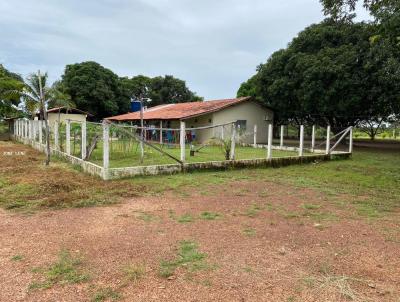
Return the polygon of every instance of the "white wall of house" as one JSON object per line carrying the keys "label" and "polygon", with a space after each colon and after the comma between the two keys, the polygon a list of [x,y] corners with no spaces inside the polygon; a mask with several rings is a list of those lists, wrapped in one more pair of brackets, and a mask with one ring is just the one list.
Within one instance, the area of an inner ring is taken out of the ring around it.
{"label": "white wall of house", "polygon": [[[246,128],[245,132],[253,132],[254,128],[254,125],[257,125],[257,143],[267,143],[268,128],[268,124],[273,123],[273,112],[254,101],[246,101],[214,113],[213,114],[213,124],[215,125],[237,120],[246,121]],[[242,142],[247,143],[253,143],[253,135],[247,135],[241,139]]]}
{"label": "white wall of house", "polygon": [[[60,122],[63,123],[68,119],[72,121],[77,121],[82,122],[86,121],[86,115],[82,114],[73,114],[67,113],[69,114],[61,113],[60,116]],[[48,117],[49,123],[50,125],[54,125],[54,122],[58,121],[59,115],[58,117],[58,113],[48,113]]]}
{"label": "white wall of house", "polygon": [[[193,128],[208,126],[212,126],[213,124],[213,114],[211,113],[212,114],[207,114],[185,120],[186,126],[186,128]],[[195,130],[194,132],[195,136],[195,140],[200,143],[203,143],[208,140],[215,136],[213,134],[213,129],[203,129],[201,130]]]}

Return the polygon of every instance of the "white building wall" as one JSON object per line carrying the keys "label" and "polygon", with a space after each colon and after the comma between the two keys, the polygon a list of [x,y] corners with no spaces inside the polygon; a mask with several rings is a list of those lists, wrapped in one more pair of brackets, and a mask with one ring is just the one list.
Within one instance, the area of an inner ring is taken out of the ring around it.
{"label": "white building wall", "polygon": [[[257,125],[257,143],[266,143],[268,134],[268,125],[273,122],[273,112],[254,101],[247,101],[227,108],[223,110],[213,113],[213,124],[215,125],[238,120],[246,120],[246,133],[252,133],[254,129],[254,125]],[[252,134],[247,136],[243,137],[241,141],[245,143],[252,144],[254,139]]]}
{"label": "white building wall", "polygon": [[[72,121],[77,121],[82,122],[86,121],[86,115],[82,114],[73,114],[67,113],[69,114],[61,113],[60,116],[60,122],[63,123],[68,119]],[[49,123],[50,125],[54,125],[54,122],[58,121],[58,113],[48,113],[48,117]]]}

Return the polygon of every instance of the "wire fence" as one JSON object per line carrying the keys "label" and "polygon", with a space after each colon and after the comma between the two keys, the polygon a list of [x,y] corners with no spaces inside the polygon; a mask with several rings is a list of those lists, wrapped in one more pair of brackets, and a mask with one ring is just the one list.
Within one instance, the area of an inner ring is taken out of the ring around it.
{"label": "wire fence", "polygon": [[[67,121],[49,123],[49,131],[50,147],[67,154],[93,163],[102,167],[113,168],[206,162],[231,160],[260,159],[279,157],[305,156],[315,153],[331,153],[342,145],[343,150],[349,149],[350,138],[352,129],[347,128],[337,134],[331,133],[329,125],[327,128],[303,125],[298,127],[292,126],[280,126],[274,127],[270,124],[256,125],[245,125],[239,121],[235,121],[202,127],[186,127],[185,122],[181,122],[170,128],[160,128],[150,124],[143,128],[133,125],[109,123],[97,123],[82,121],[65,120]],[[15,126],[16,134],[42,144],[46,144],[45,122],[41,121],[29,121],[20,119]]]}

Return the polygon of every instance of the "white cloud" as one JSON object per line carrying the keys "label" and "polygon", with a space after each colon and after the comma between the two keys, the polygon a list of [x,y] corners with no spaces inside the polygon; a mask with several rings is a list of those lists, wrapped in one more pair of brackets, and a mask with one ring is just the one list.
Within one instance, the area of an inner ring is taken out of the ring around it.
{"label": "white cloud", "polygon": [[40,0],[3,0],[0,4],[0,62],[13,70],[25,75],[38,69],[47,70],[52,80],[56,79],[62,74],[64,65],[89,60],[94,60],[122,76],[132,76],[137,74],[156,75],[172,74],[187,81],[190,88],[206,98],[219,98],[235,96],[240,83],[250,77],[259,63],[264,62],[272,52],[285,46],[293,37],[307,25],[321,21],[323,17],[318,0],[299,0],[283,1],[261,0],[221,0],[217,1],[207,0],[198,1],[180,0]]}

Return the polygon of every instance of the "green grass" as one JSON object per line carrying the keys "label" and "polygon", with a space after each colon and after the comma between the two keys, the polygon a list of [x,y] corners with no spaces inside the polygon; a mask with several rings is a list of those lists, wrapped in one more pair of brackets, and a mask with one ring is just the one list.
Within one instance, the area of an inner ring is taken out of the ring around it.
{"label": "green grass", "polygon": [[205,211],[207,212],[203,212],[199,215],[200,219],[207,220],[215,220],[221,218],[222,216],[221,214],[213,212],[211,212]]}
{"label": "green grass", "polygon": [[104,287],[97,289],[97,290],[93,295],[92,299],[90,300],[93,302],[102,302],[107,300],[116,301],[121,299],[122,298],[121,294],[110,287],[107,287],[103,288]]}
{"label": "green grass", "polygon": [[178,267],[183,267],[190,272],[206,269],[210,266],[206,262],[207,255],[198,251],[198,244],[193,241],[180,241],[179,246],[178,253],[176,258],[172,260],[163,260],[160,264],[159,275],[164,278],[167,278],[173,275]]}
{"label": "green grass", "polygon": [[143,221],[147,222],[151,222],[155,221],[159,219],[160,218],[147,212],[141,211],[140,211],[136,214],[136,218]]}
{"label": "green grass", "polygon": [[16,261],[14,262],[22,261],[24,257],[21,255],[15,255],[11,257],[11,261]]}
{"label": "green grass", "polygon": [[182,223],[189,223],[194,221],[194,217],[190,214],[184,214],[176,218],[177,222]]}
{"label": "green grass", "polygon": [[[297,165],[276,169],[254,169],[232,170],[228,172],[197,172],[167,176],[152,176],[134,179],[134,183],[140,186],[150,186],[159,192],[181,190],[195,190],[200,187],[208,187],[208,190],[212,190],[212,186],[217,186],[233,181],[240,181],[244,179],[251,181],[265,181],[281,184],[295,191],[303,188],[307,189],[311,188],[325,195],[327,199],[344,207],[354,208],[356,215],[368,218],[378,218],[396,210],[400,207],[400,157],[398,152],[357,151],[350,160],[335,160],[313,164]],[[258,214],[257,209],[250,207],[246,212],[250,217]],[[305,202],[304,208],[316,206]],[[154,194],[154,190],[150,190],[143,194]]]}
{"label": "green grass", "polygon": [[145,274],[146,270],[145,266],[142,264],[132,264],[125,266],[122,270],[122,271],[124,274],[126,280],[130,282],[134,282],[135,283],[141,279],[142,279]]}
{"label": "green grass", "polygon": [[252,218],[256,217],[259,212],[264,209],[263,207],[258,205],[254,203],[247,208],[244,214],[244,215],[249,217]]}
{"label": "green grass", "polygon": [[[145,153],[143,163],[140,162],[140,149],[137,143],[124,141],[113,141],[110,147],[110,168],[117,168],[124,167],[169,164],[176,164],[176,161],[161,153],[145,145]],[[195,153],[195,156],[190,156],[190,146],[186,144],[186,161],[190,163],[198,162],[219,161],[224,161],[225,159],[223,150],[218,146],[208,146]],[[266,150],[262,148],[254,148],[250,147],[236,146],[235,151],[236,159],[245,159],[266,158]],[[99,143],[93,152],[90,161],[99,165],[102,165],[103,151],[102,143]],[[159,147],[164,151],[178,159],[180,158],[180,150],[179,146],[171,145],[171,146],[155,144],[155,146]],[[273,150],[272,155],[274,157],[297,156],[299,152],[287,151]]]}
{"label": "green grass", "polygon": [[36,269],[35,272],[42,272],[43,277],[45,281],[36,281],[32,283],[29,287],[30,289],[49,288],[56,284],[72,284],[86,282],[89,278],[88,274],[82,272],[81,267],[81,258],[72,256],[69,251],[64,250],[59,253],[58,260],[47,268],[41,269]]}
{"label": "green grass", "polygon": [[256,236],[256,230],[253,228],[247,227],[243,229],[242,232],[245,236],[249,237],[253,237]]}
{"label": "green grass", "polygon": [[[0,178],[0,207],[12,210],[23,210],[27,211],[44,208],[83,207],[110,204],[124,197],[131,197],[135,195],[148,196],[162,195],[166,192],[201,192],[206,190],[208,195],[221,191],[225,184],[236,181],[261,182],[277,183],[287,187],[290,194],[300,194],[302,189],[312,189],[321,194],[321,202],[314,204],[304,200],[303,210],[319,212],[324,212],[319,209],[310,208],[327,202],[360,217],[379,219],[399,209],[400,203],[400,158],[398,149],[392,151],[356,151],[351,159],[290,166],[277,169],[250,169],[219,171],[206,171],[172,175],[138,177],[131,179],[104,182],[74,171],[67,165],[56,160],[52,165],[51,170],[57,170],[57,174],[51,175],[63,175],[62,179],[44,178],[45,172],[41,161],[43,157],[34,162],[26,161],[26,170],[21,170],[19,165],[16,171],[8,167]],[[247,215],[252,216],[257,215],[257,208],[249,208]],[[268,191],[262,190],[259,194],[260,199],[268,196]],[[68,186],[60,185],[61,181],[69,181]],[[25,181],[20,181],[23,176]]]}

